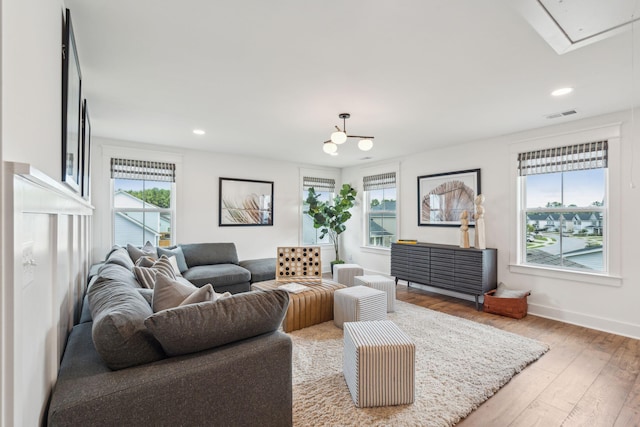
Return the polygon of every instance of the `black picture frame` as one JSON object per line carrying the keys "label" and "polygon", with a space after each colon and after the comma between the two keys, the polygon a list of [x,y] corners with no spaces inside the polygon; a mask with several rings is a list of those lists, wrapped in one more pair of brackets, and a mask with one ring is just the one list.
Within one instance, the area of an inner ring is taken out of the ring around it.
{"label": "black picture frame", "polygon": [[66,9],[65,19],[63,27],[62,58],[62,157],[61,167],[62,181],[76,192],[81,192],[81,120],[82,78],[71,17],[70,9]]}
{"label": "black picture frame", "polygon": [[219,178],[219,226],[273,226],[273,191],[274,185],[273,181],[266,181],[231,178]]}
{"label": "black picture frame", "polygon": [[82,154],[81,185],[81,194],[84,199],[90,200],[90,173],[91,151],[91,125],[88,107],[86,98],[84,99],[82,105]]}
{"label": "black picture frame", "polygon": [[456,227],[461,226],[460,217],[463,210],[468,210],[469,226],[475,226],[473,215],[475,206],[474,201],[475,197],[481,193],[481,183],[480,168],[459,171],[426,175],[417,177],[418,207],[418,226],[433,226]]}

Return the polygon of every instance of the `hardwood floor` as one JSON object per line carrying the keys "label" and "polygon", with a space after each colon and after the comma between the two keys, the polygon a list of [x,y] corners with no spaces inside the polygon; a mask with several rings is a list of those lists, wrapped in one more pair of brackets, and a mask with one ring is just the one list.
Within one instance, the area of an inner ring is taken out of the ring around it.
{"label": "hardwood floor", "polygon": [[510,426],[539,426],[543,427],[562,426],[640,426],[640,341],[633,339],[572,325],[531,315],[519,320],[476,311],[474,303],[399,284],[397,288],[397,299],[435,310],[475,321],[545,342],[552,349],[516,376],[492,397],[457,425],[464,427],[489,426],[495,427]]}

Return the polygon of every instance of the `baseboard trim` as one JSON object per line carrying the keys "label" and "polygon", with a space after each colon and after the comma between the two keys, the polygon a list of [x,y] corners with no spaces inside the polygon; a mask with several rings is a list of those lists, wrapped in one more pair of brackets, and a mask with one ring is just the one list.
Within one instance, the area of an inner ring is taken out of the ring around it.
{"label": "baseboard trim", "polygon": [[[565,310],[539,304],[528,303],[528,314],[587,328],[592,329],[636,339],[640,339],[640,324],[634,324],[617,320],[588,314]],[[411,286],[420,289],[442,294],[469,301],[474,301],[474,297],[466,294],[462,294],[444,289],[431,287],[431,286],[412,283]],[[367,270],[366,269],[365,274],[380,274],[385,276],[389,276],[388,274]],[[406,281],[400,279],[400,283],[406,284]]]}
{"label": "baseboard trim", "polygon": [[528,303],[528,313],[533,315],[588,328],[636,339],[640,339],[640,325],[592,315],[565,310],[538,304]]}

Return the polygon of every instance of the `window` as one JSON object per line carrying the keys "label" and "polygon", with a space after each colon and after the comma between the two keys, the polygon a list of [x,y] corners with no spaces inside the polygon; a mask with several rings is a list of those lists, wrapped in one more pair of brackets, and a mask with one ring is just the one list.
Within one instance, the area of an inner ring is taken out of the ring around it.
{"label": "window", "polygon": [[396,241],[397,226],[396,203],[396,174],[394,172],[363,177],[363,188],[365,195],[364,217],[366,222],[365,240],[365,246],[390,248],[392,242]]}
{"label": "window", "polygon": [[111,175],[113,203],[113,243],[124,247],[129,243],[140,246],[149,241],[156,246],[170,246],[172,242],[172,232],[174,220],[175,180],[175,164],[159,162],[121,159],[111,158]]}
{"label": "window", "polygon": [[521,214],[522,260],[525,264],[541,265],[556,268],[589,272],[607,272],[606,241],[608,211],[607,188],[608,141],[594,142],[526,152],[518,154],[518,170],[521,188],[520,209]]}
{"label": "window", "polygon": [[319,229],[314,228],[314,224],[313,220],[306,212],[309,206],[306,202],[308,195],[308,190],[313,187],[316,194],[320,195],[319,200],[327,202],[333,199],[335,188],[335,180],[327,178],[303,177],[303,193],[302,198],[303,202],[302,227],[302,245],[330,244],[331,242],[328,235],[322,239],[318,239],[320,234]]}

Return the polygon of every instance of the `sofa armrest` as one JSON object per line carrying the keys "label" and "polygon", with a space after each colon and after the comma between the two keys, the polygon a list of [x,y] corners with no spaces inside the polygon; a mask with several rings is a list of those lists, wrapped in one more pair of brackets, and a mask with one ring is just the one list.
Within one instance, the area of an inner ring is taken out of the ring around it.
{"label": "sofa armrest", "polygon": [[98,355],[91,340],[91,322],[74,327],[62,362],[58,381],[53,392],[48,415],[49,426],[74,426],[81,425],[104,426],[177,425],[253,425],[258,419],[263,426],[292,426],[292,346],[290,338],[281,332],[276,331],[214,349],[178,357],[174,357],[143,365],[116,371],[109,370]]}

